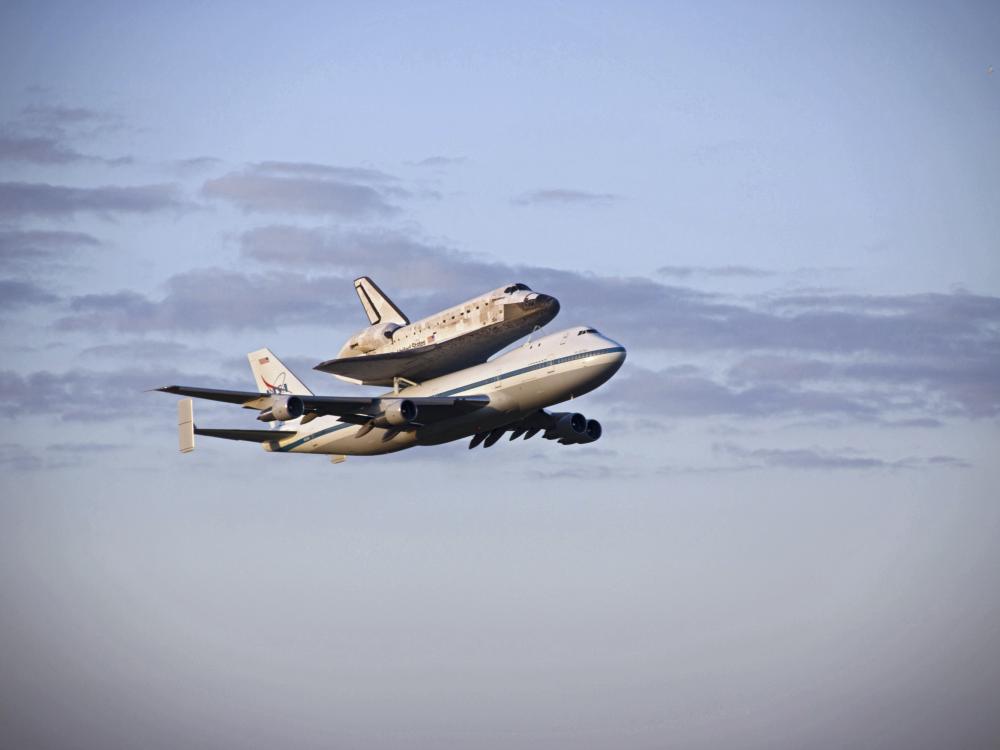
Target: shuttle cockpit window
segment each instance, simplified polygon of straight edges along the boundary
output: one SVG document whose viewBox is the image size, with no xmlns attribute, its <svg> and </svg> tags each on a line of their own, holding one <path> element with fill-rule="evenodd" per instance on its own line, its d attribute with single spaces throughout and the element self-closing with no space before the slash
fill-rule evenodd
<svg viewBox="0 0 1000 750">
<path fill-rule="evenodd" d="M 526 285 L 522 283 L 517 283 L 504 289 L 504 294 L 511 294 L 517 291 L 531 291 L 531 289 Z"/>
<path fill-rule="evenodd" d="M 588 328 L 586 329 L 580 330 L 577 335 L 583 335 L 589 333 L 599 333 L 593 328 Z"/>
</svg>

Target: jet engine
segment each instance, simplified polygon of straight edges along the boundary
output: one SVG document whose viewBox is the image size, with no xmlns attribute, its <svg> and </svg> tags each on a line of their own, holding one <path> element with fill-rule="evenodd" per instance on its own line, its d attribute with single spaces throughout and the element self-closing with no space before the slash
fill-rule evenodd
<svg viewBox="0 0 1000 750">
<path fill-rule="evenodd" d="M 582 414 L 576 413 L 561 413 L 552 415 L 556 418 L 555 425 L 546 431 L 544 435 L 545 439 L 559 439 L 560 441 L 577 442 L 581 437 L 585 436 L 587 427 L 587 420 Z"/>
<path fill-rule="evenodd" d="M 290 395 L 288 396 L 272 396 L 272 405 L 264 410 L 258 415 L 257 419 L 264 422 L 293 420 L 302 416 L 304 412 L 304 405 L 302 399 L 297 396 Z"/>
<path fill-rule="evenodd" d="M 372 421 L 375 427 L 400 427 L 409 424 L 416 419 L 418 410 L 415 404 L 409 399 L 386 399 L 382 401 L 383 411 Z"/>
<path fill-rule="evenodd" d="M 602 425 L 596 420 L 590 418 L 587 422 L 586 429 L 583 437 L 577 440 L 578 443 L 590 443 L 599 439 L 602 434 Z"/>
<path fill-rule="evenodd" d="M 555 425 L 547 430 L 544 435 L 545 439 L 556 440 L 563 445 L 592 443 L 602 436 L 602 426 L 597 420 L 589 419 L 578 413 L 562 413 L 553 415 L 556 419 Z"/>
<path fill-rule="evenodd" d="M 392 339 L 394 332 L 402 326 L 396 323 L 387 322 L 370 326 L 349 339 L 343 350 L 343 356 L 351 356 L 358 353 L 368 353 L 376 350 Z"/>
</svg>

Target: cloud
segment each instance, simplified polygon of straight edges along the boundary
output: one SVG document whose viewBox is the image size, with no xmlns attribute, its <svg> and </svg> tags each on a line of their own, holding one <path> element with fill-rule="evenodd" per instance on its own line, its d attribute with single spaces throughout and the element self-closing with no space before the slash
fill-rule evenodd
<svg viewBox="0 0 1000 750">
<path fill-rule="evenodd" d="M 842 392 L 850 389 L 879 388 L 884 403 L 902 408 L 919 405 L 922 410 L 930 410 L 940 414 L 994 416 L 1000 413 L 1000 359 L 995 350 L 995 343 L 987 332 L 981 339 L 969 339 L 962 348 L 951 351 L 942 344 L 937 350 L 905 357 L 889 351 L 883 357 L 871 352 L 858 360 L 803 358 L 778 355 L 757 355 L 742 359 L 728 369 L 727 378 L 730 383 L 768 385 L 772 387 L 814 387 L 833 388 Z"/>
<path fill-rule="evenodd" d="M 114 166 L 131 163 L 131 157 L 122 157 L 109 159 L 82 153 L 69 143 L 75 138 L 92 136 L 99 132 L 120 126 L 120 119 L 111 114 L 86 108 L 54 105 L 35 105 L 24 108 L 18 119 L 3 126 L 0 132 L 0 161 L 22 162 L 45 165 L 60 165 L 84 161 L 99 162 Z"/>
<path fill-rule="evenodd" d="M 772 449 L 747 449 L 733 443 L 716 443 L 713 448 L 718 453 L 741 461 L 740 469 L 755 468 L 784 468 L 806 470 L 870 470 L 927 468 L 933 465 L 954 468 L 967 468 L 971 465 L 957 457 L 939 455 L 927 458 L 909 457 L 892 461 L 871 457 L 849 449 L 834 451 L 816 448 Z"/>
<path fill-rule="evenodd" d="M 638 278 L 609 277 L 535 266 L 515 266 L 489 261 L 401 231 L 318 229 L 273 225 L 248 231 L 241 238 L 241 256 L 276 268 L 321 269 L 350 275 L 371 274 L 406 311 L 415 307 L 427 313 L 516 279 L 560 298 L 564 309 L 587 315 L 583 321 L 601 328 L 630 348 L 689 358 L 722 357 L 726 363 L 724 372 L 627 370 L 620 376 L 631 381 L 630 393 L 649 393 L 649 410 L 671 416 L 738 415 L 827 415 L 872 421 L 935 419 L 945 416 L 987 416 L 1000 414 L 1000 298 L 968 294 L 863 295 L 780 293 L 741 298 Z"/>
<path fill-rule="evenodd" d="M 203 195 L 232 203 L 246 212 L 312 214 L 357 219 L 388 216 L 398 212 L 398 208 L 388 201 L 392 198 L 409 197 L 408 191 L 392 184 L 396 178 L 376 170 L 306 163 L 272 162 L 259 163 L 205 182 L 202 189 Z"/>
<path fill-rule="evenodd" d="M 14 279 L 0 279 L 0 310 L 6 311 L 31 305 L 45 304 L 56 301 L 57 297 L 39 286 L 29 281 Z"/>
<path fill-rule="evenodd" d="M 70 301 L 71 313 L 57 323 L 61 329 L 109 329 L 126 331 L 240 329 L 263 324 L 261 307 L 245 304 L 248 299 L 266 301 L 266 323 L 330 325 L 331 321 L 360 319 L 348 279 L 369 273 L 414 319 L 508 282 L 519 281 L 560 298 L 564 310 L 578 311 L 572 322 L 596 326 L 632 349 L 670 357 L 687 368 L 648 369 L 629 364 L 617 379 L 621 387 L 600 392 L 598 398 L 617 399 L 625 411 L 643 417 L 694 418 L 709 416 L 768 417 L 821 417 L 891 426 L 933 426 L 950 417 L 988 417 L 1000 414 L 1000 298 L 972 294 L 865 295 L 778 293 L 740 298 L 634 277 L 610 277 L 542 267 L 497 263 L 395 229 L 304 228 L 278 224 L 251 229 L 240 237 L 241 258 L 262 264 L 260 273 L 203 269 L 171 277 L 164 296 L 155 298 L 127 291 L 76 297 Z M 716 362 L 710 371 L 695 364 L 706 359 Z"/>
<path fill-rule="evenodd" d="M 68 442 L 62 443 L 51 444 L 47 446 L 47 450 L 59 453 L 101 453 L 119 449 L 125 447 L 123 444 L 105 443 L 97 442 L 93 443 Z"/>
<path fill-rule="evenodd" d="M 61 132 L 67 128 L 85 126 L 107 126 L 121 123 L 120 117 L 109 112 L 83 107 L 47 104 L 28 105 L 21 110 L 21 120 L 27 125 L 37 130 L 48 132 L 56 131 Z"/>
<path fill-rule="evenodd" d="M 51 165 L 61 165 L 74 162 L 99 162 L 112 166 L 119 166 L 132 163 L 132 157 L 104 158 L 82 153 L 64 143 L 61 139 L 45 136 L 32 136 L 0 133 L 0 161 L 17 162 Z"/>
<path fill-rule="evenodd" d="M 400 286 L 401 298 L 414 290 L 442 292 L 471 282 L 493 288 L 505 282 L 510 272 L 505 266 L 483 261 L 440 245 L 414 238 L 411 234 L 391 229 L 307 229 L 286 225 L 270 225 L 247 231 L 240 237 L 241 256 L 267 265 L 287 268 L 335 270 L 351 274 L 375 274 L 385 282 Z"/>
<path fill-rule="evenodd" d="M 755 384 L 742 388 L 733 387 L 706 374 L 679 373 L 670 368 L 658 371 L 631 366 L 618 376 L 616 389 L 601 392 L 600 398 L 618 403 L 629 412 L 646 416 L 659 415 L 669 418 L 727 416 L 759 418 L 813 415 L 833 415 L 872 421 L 892 406 L 885 397 L 875 392 L 856 393 L 832 392 L 773 384 Z"/>
<path fill-rule="evenodd" d="M 575 205 L 604 206 L 609 205 L 620 200 L 620 196 L 610 193 L 596 193 L 578 190 L 558 188 L 554 189 L 543 189 L 524 193 L 514 197 L 510 201 L 515 205 L 525 206 L 532 205 Z"/>
<path fill-rule="evenodd" d="M 454 166 L 466 163 L 469 160 L 465 157 L 452 157 L 440 155 L 434 155 L 412 163 L 413 166 L 439 168 Z"/>
<path fill-rule="evenodd" d="M 0 271 L 37 271 L 40 263 L 45 263 L 44 268 L 51 269 L 53 265 L 67 260 L 74 255 L 82 248 L 92 248 L 100 245 L 99 240 L 91 235 L 80 232 L 53 230 L 25 230 L 0 228 Z"/>
<path fill-rule="evenodd" d="M 750 418 L 828 416 L 854 421 L 867 421 L 890 427 L 938 427 L 943 417 L 994 417 L 1000 414 L 1000 363 L 974 359 L 949 366 L 943 361 L 932 367 L 907 359 L 885 367 L 804 359 L 799 365 L 783 368 L 779 378 L 736 364 L 721 374 L 677 372 L 673 367 L 655 371 L 631 365 L 618 378 L 619 388 L 600 393 L 597 397 L 618 403 L 628 412 L 648 416 L 656 414 L 668 418 L 727 416 Z"/>
<path fill-rule="evenodd" d="M 389 183 L 398 182 L 398 178 L 380 170 L 358 167 L 348 167 L 307 162 L 291 162 L 270 160 L 256 163 L 250 167 L 257 172 L 278 175 L 311 176 L 321 176 L 362 183 Z"/>
<path fill-rule="evenodd" d="M 184 343 L 174 341 L 158 339 L 140 339 L 112 344 L 105 344 L 85 348 L 81 351 L 80 356 L 95 359 L 117 359 L 140 360 L 144 362 L 155 361 L 170 361 L 175 362 L 184 357 L 196 357 L 203 358 L 207 355 L 215 355 L 210 349 L 190 346 Z"/>
<path fill-rule="evenodd" d="M 180 174 L 189 174 L 201 172 L 212 169 L 221 164 L 221 160 L 217 158 L 208 156 L 201 156 L 175 160 L 166 164 Z"/>
<path fill-rule="evenodd" d="M 686 279 L 696 275 L 725 278 L 761 278 L 775 275 L 774 272 L 754 267 L 732 265 L 715 267 L 699 266 L 663 266 L 657 269 L 657 273 L 663 276 Z"/>
<path fill-rule="evenodd" d="M 175 382 L 210 383 L 219 388 L 247 388 L 249 384 L 249 372 L 243 379 L 229 379 L 203 374 L 192 374 L 169 368 L 149 369 L 125 368 L 112 371 L 99 371 L 76 369 L 67 372 L 37 371 L 25 374 L 10 370 L 0 371 L 0 408 L 10 417 L 53 415 L 70 422 L 92 422 L 123 419 L 134 420 L 136 416 L 148 412 L 158 394 L 148 393 L 148 389 Z"/>
<path fill-rule="evenodd" d="M 409 232 L 387 229 L 304 228 L 286 225 L 270 225 L 247 231 L 240 238 L 242 257 L 279 268 L 322 269 L 357 275 L 373 275 L 394 298 L 406 299 L 408 295 L 415 301 L 428 306 L 439 303 L 445 306 L 455 304 L 455 295 L 478 294 L 516 280 L 529 282 L 536 290 L 570 295 L 581 303 L 580 309 L 599 309 L 601 313 L 623 314 L 630 321 L 637 317 L 637 313 L 666 296 L 679 299 L 710 299 L 707 294 L 695 290 L 664 286 L 646 279 L 618 279 L 536 266 L 505 264 L 454 249 L 442 243 L 418 238 Z"/>
<path fill-rule="evenodd" d="M 53 138 L 41 136 L 21 136 L 0 133 L 0 161 L 16 161 L 43 164 L 62 164 L 88 159 L 85 155 Z"/>
<path fill-rule="evenodd" d="M 86 188 L 53 185 L 44 183 L 0 182 L 0 216 L 19 217 L 32 215 L 46 217 L 70 216 L 85 212 L 107 217 L 120 213 L 147 214 L 167 210 L 179 210 L 190 206 L 182 200 L 177 185 L 161 184 L 133 186 L 109 186 Z"/>
<path fill-rule="evenodd" d="M 541 463 L 542 468 L 537 468 L 538 464 L 533 464 L 531 468 L 523 471 L 524 476 L 538 480 L 581 480 L 590 481 L 607 480 L 622 481 L 628 479 L 633 479 L 638 475 L 634 471 L 623 469 L 620 464 L 603 464 L 589 463 L 577 466 L 553 466 L 551 461 L 547 460 Z M 552 450 L 558 450 L 569 446 L 565 446 L 553 445 Z"/>
<path fill-rule="evenodd" d="M 0 447 L 0 467 L 17 471 L 34 471 L 42 468 L 44 463 L 40 457 L 33 451 L 21 444 L 11 443 L 2 443 Z"/>
<path fill-rule="evenodd" d="M 135 333 L 160 330 L 199 331 L 225 329 L 264 328 L 271 329 L 282 324 L 308 323 L 329 325 L 348 315 L 357 319 L 356 299 L 348 291 L 351 287 L 349 280 L 327 276 L 311 277 L 287 271 L 253 274 L 215 269 L 200 269 L 172 276 L 166 283 L 166 294 L 158 300 L 130 290 L 109 293 L 81 295 L 70 299 L 71 314 L 57 321 L 56 325 L 60 330 L 80 331 L 108 329 Z M 340 296 L 334 292 L 339 288 L 345 291 Z"/>
</svg>

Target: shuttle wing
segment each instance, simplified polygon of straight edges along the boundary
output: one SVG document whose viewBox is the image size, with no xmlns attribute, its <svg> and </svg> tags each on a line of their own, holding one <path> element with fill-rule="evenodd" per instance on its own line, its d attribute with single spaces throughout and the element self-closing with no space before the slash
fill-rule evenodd
<svg viewBox="0 0 1000 750">
<path fill-rule="evenodd" d="M 434 361 L 433 353 L 444 346 L 439 344 L 433 344 L 426 346 L 389 353 L 337 358 L 325 361 L 315 366 L 315 370 L 341 376 L 361 383 L 374 384 L 391 384 L 394 377 L 414 377 L 417 372 L 425 369 Z"/>
<path fill-rule="evenodd" d="M 339 376 L 355 382 L 372 385 L 392 385 L 394 377 L 407 378 L 418 382 L 484 362 L 493 354 L 505 345 L 505 340 L 473 333 L 443 342 L 389 353 L 337 358 L 325 361 L 315 366 L 316 370 Z"/>
</svg>

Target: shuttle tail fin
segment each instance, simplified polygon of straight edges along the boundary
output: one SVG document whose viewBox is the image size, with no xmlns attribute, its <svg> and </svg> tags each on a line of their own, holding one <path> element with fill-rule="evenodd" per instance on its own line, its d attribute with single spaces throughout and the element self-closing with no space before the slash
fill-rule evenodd
<svg viewBox="0 0 1000 750">
<path fill-rule="evenodd" d="M 399 309 L 382 291 L 371 278 L 365 276 L 354 280 L 355 289 L 364 308 L 369 320 L 372 325 L 383 323 L 396 323 L 400 325 L 409 325 L 409 320 Z"/>
<path fill-rule="evenodd" d="M 259 392 L 266 393 L 296 395 L 313 395 L 311 390 L 306 387 L 268 348 L 262 348 L 247 355 L 256 383 Z"/>
</svg>

